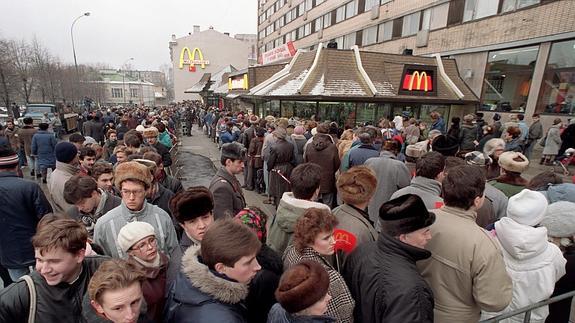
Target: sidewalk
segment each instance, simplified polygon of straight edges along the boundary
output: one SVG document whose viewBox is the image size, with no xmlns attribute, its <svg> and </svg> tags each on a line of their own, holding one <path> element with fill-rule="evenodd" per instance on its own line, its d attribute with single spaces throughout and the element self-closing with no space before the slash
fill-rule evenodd
<svg viewBox="0 0 575 323">
<path fill-rule="evenodd" d="M 214 173 L 220 166 L 220 151 L 215 143 L 202 132 L 196 125 L 193 129 L 191 138 L 184 136 L 180 137 L 181 145 L 179 149 L 179 156 L 187 154 L 194 154 L 203 156 L 208 158 L 212 163 Z M 192 173 L 197 173 L 201 169 L 194 169 L 195 164 L 185 157 L 179 157 L 182 167 L 181 174 L 187 176 L 182 176 L 181 182 L 185 188 L 195 185 L 200 185 L 209 186 L 209 180 L 198 181 Z M 253 191 L 243 190 L 244 196 L 246 200 L 247 206 L 255 206 L 263 210 L 268 216 L 270 220 L 275 214 L 275 207 L 268 204 L 262 204 L 266 197 Z M 236 176 L 243 186 L 243 174 Z M 208 167 L 203 165 L 203 167 Z"/>
</svg>

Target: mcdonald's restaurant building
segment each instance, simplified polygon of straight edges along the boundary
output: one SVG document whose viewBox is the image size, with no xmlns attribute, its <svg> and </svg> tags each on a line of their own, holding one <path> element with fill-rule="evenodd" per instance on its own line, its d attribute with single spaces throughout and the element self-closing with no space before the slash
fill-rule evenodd
<svg viewBox="0 0 575 323">
<path fill-rule="evenodd" d="M 177 102 L 185 100 L 200 100 L 200 95 L 196 93 L 185 93 L 186 90 L 191 88 L 198 83 L 205 73 L 215 74 L 230 65 L 237 69 L 243 69 L 248 67 L 250 61 L 255 61 L 255 35 L 236 35 L 236 37 L 230 37 L 228 33 L 221 33 L 211 28 L 206 30 L 200 31 L 199 26 L 194 26 L 194 32 L 184 37 L 178 38 L 174 35 L 169 43 L 170 55 L 172 63 L 174 90 L 174 100 Z"/>
<path fill-rule="evenodd" d="M 375 123 L 382 118 L 402 114 L 429 122 L 431 111 L 437 111 L 447 120 L 452 117 L 475 112 L 479 102 L 477 97 L 460 77 L 455 60 L 439 57 L 427 57 L 360 51 L 356 46 L 349 50 L 336 49 L 320 46 L 315 51 L 298 51 L 291 61 L 280 69 L 276 67 L 276 72 L 264 81 L 258 81 L 250 85 L 249 92 L 241 95 L 242 99 L 250 102 L 255 113 L 261 116 L 269 115 L 287 117 L 309 118 L 315 115 L 321 120 L 335 121 L 344 126 L 353 126 L 367 122 Z"/>
</svg>

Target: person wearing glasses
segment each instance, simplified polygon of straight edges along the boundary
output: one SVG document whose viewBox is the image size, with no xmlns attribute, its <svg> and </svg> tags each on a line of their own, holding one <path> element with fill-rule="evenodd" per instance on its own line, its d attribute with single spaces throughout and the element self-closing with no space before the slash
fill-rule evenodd
<svg viewBox="0 0 575 323">
<path fill-rule="evenodd" d="M 117 240 L 120 247 L 128 256 L 127 260 L 135 266 L 135 268 L 144 273 L 146 278 L 141 285 L 144 298 L 147 305 L 147 314 L 149 319 L 155 322 L 161 322 L 165 299 L 166 286 L 168 263 L 168 258 L 164 253 L 158 250 L 158 244 L 154 227 L 148 223 L 144 222 L 130 222 L 120 229 Z"/>
<path fill-rule="evenodd" d="M 114 176 L 115 185 L 121 193 L 122 202 L 121 205 L 109 211 L 99 219 L 94 228 L 94 242 L 100 246 L 106 255 L 116 258 L 124 258 L 128 255 L 121 247 L 117 240 L 120 229 L 128 223 L 136 221 L 145 222 L 153 226 L 157 238 L 158 250 L 167 255 L 171 255 L 174 250 L 178 247 L 177 237 L 172 220 L 166 212 L 157 206 L 146 202 L 146 192 L 151 188 L 152 175 L 146 166 L 134 161 L 119 164 L 116 168 Z"/>
</svg>

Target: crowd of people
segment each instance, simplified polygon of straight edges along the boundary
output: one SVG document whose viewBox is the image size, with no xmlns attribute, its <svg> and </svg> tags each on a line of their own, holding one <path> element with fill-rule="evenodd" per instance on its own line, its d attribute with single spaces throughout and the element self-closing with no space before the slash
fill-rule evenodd
<svg viewBox="0 0 575 323">
<path fill-rule="evenodd" d="M 346 130 L 335 122 L 259 116 L 243 112 L 229 113 L 193 101 L 162 108 L 135 107 L 86 112 L 78 132 L 60 141 L 43 121 L 36 127 L 27 119 L 21 129 L 9 124 L 0 145 L 0 192 L 4 203 L 0 215 L 0 273 L 6 287 L 0 291 L 0 321 L 5 322 L 342 322 L 474 322 L 504 314 L 575 289 L 575 187 L 553 172 L 545 171 L 528 180 L 522 174 L 528 169 L 534 145 L 544 144 L 542 163 L 550 163 L 575 142 L 574 121 L 564 130 L 559 119 L 545 134 L 537 115 L 529 126 L 519 114 L 503 125 L 497 113 L 489 125 L 480 113 L 453 119 L 449 128 L 439 113 L 432 112 L 430 126 L 403 114 Z M 169 172 L 174 147 L 197 126 L 221 148 L 220 165 L 208 187 L 186 187 Z M 535 309 L 531 314 L 531 322 L 569 322 L 571 298 Z M 245 190 L 256 191 L 276 211 L 269 214 L 246 201 Z M 521 313 L 508 321 L 524 321 Z M 36 181 L 22 178 L 27 171 Z M 47 184 L 44 192 L 39 181 Z"/>
</svg>

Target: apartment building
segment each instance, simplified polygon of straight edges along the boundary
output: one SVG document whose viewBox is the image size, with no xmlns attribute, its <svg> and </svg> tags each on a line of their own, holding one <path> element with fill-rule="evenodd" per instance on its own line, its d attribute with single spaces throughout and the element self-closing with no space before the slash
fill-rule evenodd
<svg viewBox="0 0 575 323">
<path fill-rule="evenodd" d="M 570 118 L 575 111 L 575 0 L 354 0 L 350 1 L 334 0 L 261 0 L 258 11 L 258 49 L 260 54 L 291 42 L 298 50 L 314 50 L 320 43 L 337 42 L 337 48 L 346 49 L 356 45 L 365 51 L 422 56 L 429 56 L 438 53 L 444 58 L 455 58 L 459 73 L 467 85 L 480 100 L 476 109 L 485 113 L 487 121 L 496 112 L 501 114 L 505 120 L 512 113 L 525 113 L 528 120 L 534 112 L 541 114 L 544 124 L 549 125 L 555 117 Z"/>
</svg>

